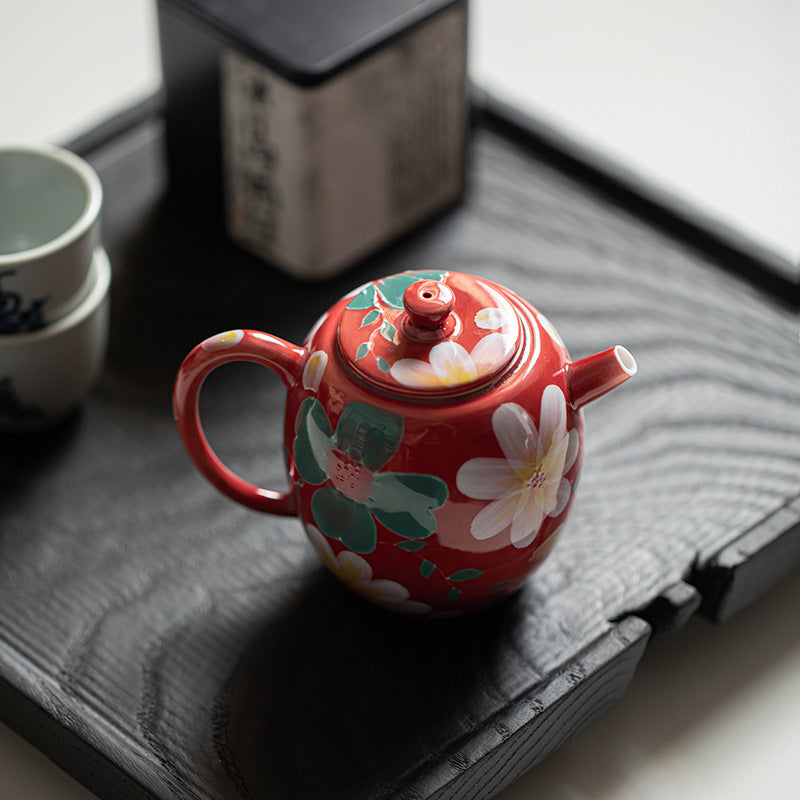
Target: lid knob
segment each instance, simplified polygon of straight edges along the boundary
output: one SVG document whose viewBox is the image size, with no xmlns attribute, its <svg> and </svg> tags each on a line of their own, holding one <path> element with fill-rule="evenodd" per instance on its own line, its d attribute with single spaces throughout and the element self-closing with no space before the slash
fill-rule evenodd
<svg viewBox="0 0 800 800">
<path fill-rule="evenodd" d="M 403 294 L 403 304 L 407 315 L 401 328 L 406 337 L 417 342 L 429 342 L 446 338 L 454 329 L 454 321 L 450 316 L 455 303 L 455 294 L 446 284 L 433 280 L 420 280 L 409 285 Z"/>
</svg>

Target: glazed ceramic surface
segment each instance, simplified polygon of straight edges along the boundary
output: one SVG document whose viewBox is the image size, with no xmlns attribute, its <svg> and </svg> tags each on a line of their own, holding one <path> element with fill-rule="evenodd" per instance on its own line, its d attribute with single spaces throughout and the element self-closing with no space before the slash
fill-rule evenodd
<svg viewBox="0 0 800 800">
<path fill-rule="evenodd" d="M 90 268 L 88 292 L 79 305 L 58 321 L 39 330 L 0 337 L 0 431 L 15 432 L 41 428 L 58 421 L 79 404 L 99 376 L 104 360 L 108 335 L 108 294 L 112 272 L 103 248 L 97 248 Z"/>
<path fill-rule="evenodd" d="M 90 265 L 99 240 L 99 216 L 102 203 L 102 191 L 99 179 L 93 169 L 79 157 L 63 149 L 48 145 L 0 148 L 0 334 L 30 331 L 59 320 L 77 306 L 91 290 Z"/>
<path fill-rule="evenodd" d="M 627 379 L 636 371 L 632 356 L 620 346 L 572 364 L 565 346 L 548 320 L 520 297 L 488 281 L 455 272 L 432 270 L 402 273 L 367 284 L 345 297 L 319 320 L 300 348 L 258 331 L 230 331 L 205 340 L 187 357 L 177 377 L 174 400 L 177 425 L 197 466 L 222 492 L 255 509 L 299 516 L 322 561 L 347 585 L 369 600 L 396 611 L 421 616 L 455 616 L 486 605 L 514 591 L 551 550 L 569 513 L 582 464 L 583 423 L 581 406 Z M 276 370 L 289 389 L 285 422 L 285 457 L 291 492 L 272 492 L 243 481 L 220 463 L 207 444 L 198 419 L 197 395 L 207 373 L 229 360 L 254 360 Z"/>
</svg>

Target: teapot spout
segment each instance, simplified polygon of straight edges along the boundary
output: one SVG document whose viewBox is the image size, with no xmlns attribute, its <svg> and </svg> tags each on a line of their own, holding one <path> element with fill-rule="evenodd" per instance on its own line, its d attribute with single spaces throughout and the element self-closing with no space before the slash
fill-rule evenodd
<svg viewBox="0 0 800 800">
<path fill-rule="evenodd" d="M 636 373 L 637 365 L 631 353 L 624 347 L 618 345 L 606 350 L 571 363 L 566 368 L 566 378 L 570 403 L 575 410 L 611 391 Z"/>
</svg>

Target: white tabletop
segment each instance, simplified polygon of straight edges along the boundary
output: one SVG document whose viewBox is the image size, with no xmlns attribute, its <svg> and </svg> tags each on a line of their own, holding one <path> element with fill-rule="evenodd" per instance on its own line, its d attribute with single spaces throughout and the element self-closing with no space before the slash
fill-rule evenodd
<svg viewBox="0 0 800 800">
<path fill-rule="evenodd" d="M 800 3 L 762 0 L 636 3 L 614 0 L 601 4 L 573 0 L 550 5 L 523 0 L 472 0 L 472 64 L 475 77 L 494 91 L 608 153 L 759 239 L 789 259 L 796 258 L 800 233 L 800 110 L 796 79 L 800 71 Z M 500 800 L 542 797 L 551 800 L 697 800 L 720 797 L 730 800 L 783 800 L 800 796 L 800 574 L 796 573 L 739 616 L 719 627 L 693 619 L 681 633 L 650 645 L 624 701 L 499 795 Z M 153 0 L 70 0 L 0 0 L 0 140 L 65 140 L 158 88 L 160 79 Z M 90 800 L 94 797 L 10 730 L 0 725 L 0 797 L 4 800 Z"/>
</svg>

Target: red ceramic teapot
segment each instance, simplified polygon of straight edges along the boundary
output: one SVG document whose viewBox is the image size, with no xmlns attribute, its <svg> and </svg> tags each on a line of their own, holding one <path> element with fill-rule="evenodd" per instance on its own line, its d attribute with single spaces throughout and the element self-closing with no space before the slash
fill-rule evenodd
<svg viewBox="0 0 800 800">
<path fill-rule="evenodd" d="M 582 462 L 583 436 L 582 407 L 634 375 L 637 364 L 625 348 L 618 346 L 574 362 L 549 320 L 520 297 L 488 280 L 452 271 L 409 271 L 367 283 L 338 301 L 314 326 L 301 348 L 258 330 L 235 330 L 213 336 L 195 347 L 180 367 L 174 389 L 174 415 L 186 448 L 200 471 L 223 493 L 252 509 L 299 517 L 322 560 L 342 581 L 365 598 L 397 612 L 426 616 L 454 616 L 481 607 L 514 591 L 551 550 L 567 518 Z M 275 370 L 286 386 L 285 445 L 290 492 L 278 492 L 256 486 L 232 473 L 213 453 L 202 431 L 197 400 L 206 375 L 224 362 L 254 361 Z"/>
</svg>

